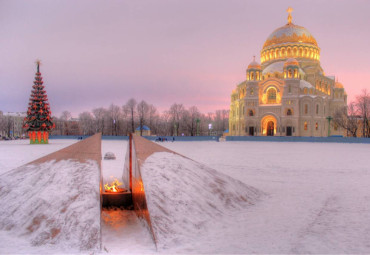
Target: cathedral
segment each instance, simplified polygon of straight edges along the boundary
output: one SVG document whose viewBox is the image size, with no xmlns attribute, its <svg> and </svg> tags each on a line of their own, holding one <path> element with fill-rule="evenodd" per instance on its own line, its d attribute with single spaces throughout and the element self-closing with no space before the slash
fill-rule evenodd
<svg viewBox="0 0 370 255">
<path fill-rule="evenodd" d="M 342 84 L 335 81 L 335 77 L 325 75 L 324 71 L 320 64 L 320 49 L 315 39 L 307 29 L 292 23 L 291 8 L 288 8 L 288 23 L 272 32 L 265 42 L 261 51 L 260 64 L 254 59 L 248 66 L 246 72 L 246 80 L 241 83 L 232 91 L 229 118 L 229 135 L 240 136 L 312 136 L 316 137 L 333 136 L 341 136 L 344 132 L 341 128 L 333 124 L 332 117 L 337 109 L 347 105 L 347 95 Z"/>
</svg>

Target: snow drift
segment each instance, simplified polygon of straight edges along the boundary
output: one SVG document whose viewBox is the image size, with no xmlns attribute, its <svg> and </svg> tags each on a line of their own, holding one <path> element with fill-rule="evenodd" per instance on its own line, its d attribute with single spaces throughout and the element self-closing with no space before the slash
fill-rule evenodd
<svg viewBox="0 0 370 255">
<path fill-rule="evenodd" d="M 4 240 L 5 236 L 18 237 L 26 247 L 13 247 L 14 251 L 6 249 L 7 252 L 16 252 L 38 248 L 47 247 L 55 252 L 60 251 L 85 251 L 98 250 L 100 246 L 100 194 L 99 190 L 100 178 L 100 170 L 96 161 L 90 160 L 84 163 L 71 160 L 61 160 L 56 162 L 54 160 L 39 164 L 26 165 L 8 172 L 0 176 L 0 235 L 3 242 L 10 242 L 8 247 L 12 245 L 12 239 Z"/>
<path fill-rule="evenodd" d="M 247 207 L 255 203 L 264 194 L 256 189 L 206 166 L 174 153 L 164 152 L 156 152 L 147 158 L 141 168 L 141 172 L 145 191 L 148 208 L 154 233 L 156 239 L 157 247 L 160 250 L 173 248 L 179 245 L 200 243 L 199 236 L 207 236 L 211 230 L 212 225 L 216 222 L 219 224 L 228 221 L 223 221 L 231 211 L 236 211 Z"/>
</svg>

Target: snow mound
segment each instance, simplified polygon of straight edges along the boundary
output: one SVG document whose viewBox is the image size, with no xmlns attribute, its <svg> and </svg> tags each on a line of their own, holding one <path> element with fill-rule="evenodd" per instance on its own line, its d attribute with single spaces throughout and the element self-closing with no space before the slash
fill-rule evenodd
<svg viewBox="0 0 370 255">
<path fill-rule="evenodd" d="M 227 222 L 228 214 L 247 207 L 254 204 L 264 193 L 243 183 L 206 166 L 176 154 L 165 152 L 157 152 L 148 157 L 142 166 L 141 171 L 146 196 L 147 204 L 156 241 L 158 250 L 174 248 L 180 244 L 192 244 L 200 242 L 199 237 L 209 235 L 212 228 L 213 223 Z"/>
<path fill-rule="evenodd" d="M 94 161 L 89 161 L 85 163 L 69 160 L 62 160 L 57 162 L 53 160 L 40 164 L 23 166 L 6 173 L 0 176 L 0 236 L 8 236 L 5 234 L 11 232 L 11 236 L 19 238 L 31 249 L 45 247 L 54 251 L 88 251 L 100 249 L 100 194 L 99 190 L 100 178 L 100 170 L 98 164 Z M 14 247 L 16 252 L 20 251 L 18 247 Z M 8 247 L 5 251 L 12 252 Z M 27 250 L 27 246 L 22 248 Z"/>
</svg>

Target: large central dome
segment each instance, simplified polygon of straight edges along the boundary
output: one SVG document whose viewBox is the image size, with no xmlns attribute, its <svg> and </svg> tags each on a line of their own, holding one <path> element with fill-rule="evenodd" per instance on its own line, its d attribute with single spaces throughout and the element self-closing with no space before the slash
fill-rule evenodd
<svg viewBox="0 0 370 255">
<path fill-rule="evenodd" d="M 316 40 L 306 28 L 291 23 L 277 29 L 269 36 L 264 44 L 263 48 L 273 45 L 277 44 L 294 43 L 304 43 L 311 44 L 317 46 L 318 46 Z"/>
<path fill-rule="evenodd" d="M 285 25 L 273 31 L 270 35 L 265 42 L 261 51 L 261 64 L 268 64 L 273 62 L 285 60 L 291 58 L 302 59 L 306 59 L 315 61 L 319 61 L 320 57 L 320 50 L 316 41 L 316 40 L 308 30 L 304 27 L 293 24 L 291 15 L 289 12 L 288 20 L 288 24 Z"/>
</svg>

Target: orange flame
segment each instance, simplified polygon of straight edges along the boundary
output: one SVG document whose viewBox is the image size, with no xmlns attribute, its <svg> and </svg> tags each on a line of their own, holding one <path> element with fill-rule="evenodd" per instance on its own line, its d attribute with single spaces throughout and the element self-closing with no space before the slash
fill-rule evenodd
<svg viewBox="0 0 370 255">
<path fill-rule="evenodd" d="M 123 183 L 118 181 L 119 180 L 115 178 L 113 182 L 112 182 L 110 186 L 108 183 L 104 185 L 105 191 L 105 192 L 109 192 L 113 193 L 118 192 L 122 192 L 126 190 L 120 187 Z"/>
</svg>

